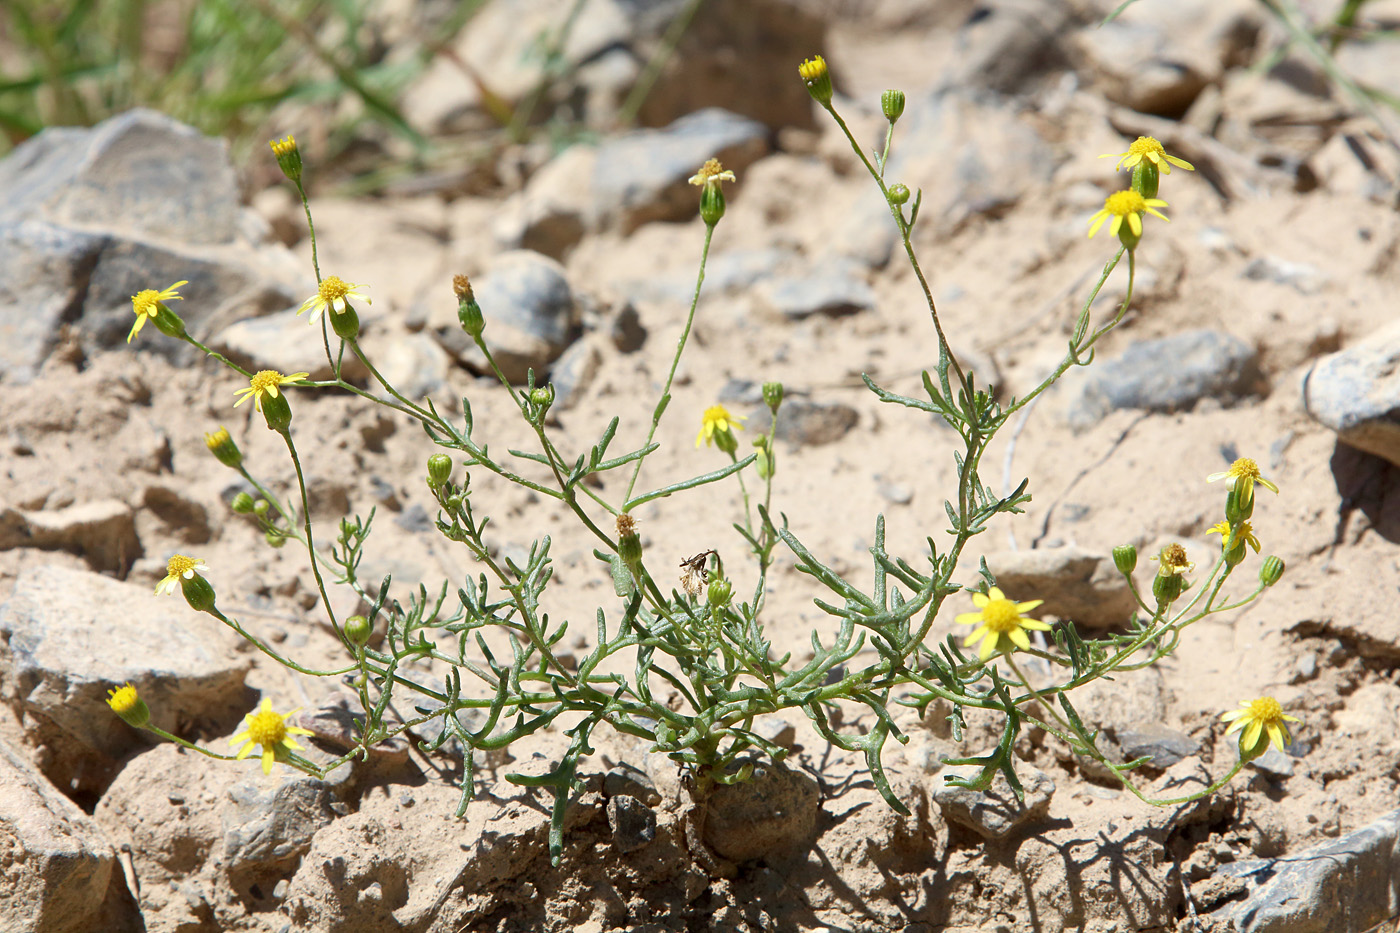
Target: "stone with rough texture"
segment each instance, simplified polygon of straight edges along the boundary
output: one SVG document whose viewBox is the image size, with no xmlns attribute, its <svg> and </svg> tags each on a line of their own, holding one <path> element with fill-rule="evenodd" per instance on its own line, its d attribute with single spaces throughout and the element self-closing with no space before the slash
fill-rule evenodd
<svg viewBox="0 0 1400 933">
<path fill-rule="evenodd" d="M 1160 412 L 1188 409 L 1207 396 L 1227 404 L 1259 391 L 1261 379 L 1257 350 L 1232 335 L 1206 330 L 1195 330 L 1163 338 L 1134 342 L 1117 358 L 1099 362 L 1078 381 L 1078 396 L 1067 415 L 1071 426 L 1079 431 L 1092 426 L 1113 410 L 1138 409 Z"/>
<path fill-rule="evenodd" d="M 0 606 L 0 669 L 5 701 L 23 716 L 28 743 L 38 748 L 40 769 L 56 783 L 84 791 L 101 790 L 110 781 L 119 759 L 142 744 L 141 735 L 118 720 L 107 705 L 108 690 L 130 681 L 149 705 L 154 725 L 183 736 L 205 729 L 224 735 L 248 709 L 243 678 L 250 667 L 244 642 L 212 617 L 192 611 L 179 596 L 156 598 L 147 587 L 121 583 L 95 573 L 41 565 L 22 573 L 8 602 Z"/>
<path fill-rule="evenodd" d="M 1122 753 L 1122 761 L 1131 761 L 1147 755 L 1153 760 L 1145 767 L 1151 770 L 1164 770 L 1189 757 L 1201 754 L 1201 743 L 1193 737 L 1155 722 L 1143 722 L 1129 726 L 1117 728 L 1115 736 Z"/>
<path fill-rule="evenodd" d="M 609 799 L 606 810 L 609 826 L 613 834 L 613 846 L 620 854 L 626 854 L 642 848 L 654 840 L 656 833 L 656 813 L 635 797 L 623 795 Z"/>
<path fill-rule="evenodd" d="M 801 277 L 777 278 L 765 283 L 760 289 L 762 299 L 786 318 L 798 320 L 814 315 L 822 315 L 834 317 L 864 311 L 874 307 L 876 303 L 874 291 L 865 280 L 840 264 L 834 265 L 829 264 Z"/>
<path fill-rule="evenodd" d="M 986 555 L 987 565 L 995 577 L 1000 588 L 1017 602 L 1041 598 L 1045 603 L 1031 614 L 1043 613 L 1074 622 L 1082 627 L 1100 629 L 1125 625 L 1136 608 L 1136 602 L 1126 580 L 1117 572 L 1111 557 L 1071 547 L 1058 547 L 990 553 Z"/>
<path fill-rule="evenodd" d="M 1222 908 L 1237 933 L 1364 933 L 1400 912 L 1400 809 L 1360 829 L 1325 844 L 1277 858 L 1228 863 L 1217 869 L 1222 875 L 1246 880 L 1250 890 L 1245 899 Z"/>
<path fill-rule="evenodd" d="M 978 87 L 1004 94 L 1017 93 L 1048 74 L 1065 70 L 1069 63 L 1065 42 L 1066 33 L 1075 25 L 1072 6 L 1052 0 L 996 0 L 977 6 L 976 15 L 969 16 L 956 35 L 958 54 L 951 58 L 939 83 L 943 87 L 957 88 Z"/>
<path fill-rule="evenodd" d="M 144 553 L 135 528 L 134 514 L 126 504 L 114 499 L 75 504 L 63 509 L 30 511 L 11 509 L 0 510 L 0 551 L 23 547 L 45 550 L 62 550 L 81 555 L 96 570 L 125 574 Z"/>
<path fill-rule="evenodd" d="M 1303 380 L 1303 405 L 1310 416 L 1336 433 L 1342 442 L 1400 465 L 1400 325 L 1392 325 L 1347 348 L 1318 360 Z"/>
<path fill-rule="evenodd" d="M 0 860 L 0 928 L 29 933 L 87 933 L 98 930 L 118 933 L 145 930 L 139 909 L 128 890 L 115 851 L 96 822 L 46 780 L 20 753 L 0 739 Z"/>
<path fill-rule="evenodd" d="M 309 849 L 316 831 L 334 821 L 331 786 L 325 782 L 296 772 L 286 771 L 274 785 L 264 780 L 247 781 L 230 789 L 221 816 L 223 828 L 223 869 L 233 878 L 279 866 L 290 866 Z"/>
<path fill-rule="evenodd" d="M 809 844 L 814 835 L 820 801 L 817 786 L 809 777 L 782 766 L 769 763 L 755 763 L 753 777 L 749 781 L 715 787 L 707 800 L 704 827 L 704 841 L 720 855 L 737 863 L 767 856 L 778 856 Z"/>
<path fill-rule="evenodd" d="M 971 781 L 979 776 L 981 769 L 973 766 L 945 766 L 932 783 L 929 794 L 949 821 L 966 827 L 986 839 L 1003 839 L 1020 829 L 1034 825 L 1047 815 L 1055 789 L 1054 781 L 1045 773 L 1023 762 L 1017 762 L 1017 774 L 1024 791 L 1024 800 L 1018 800 L 1003 774 L 998 772 L 990 787 L 984 791 L 973 790 L 946 783 L 949 776 Z"/>
<path fill-rule="evenodd" d="M 852 407 L 841 402 L 820 403 L 800 398 L 789 397 L 784 401 L 775 434 L 776 438 L 802 446 L 815 446 L 835 442 L 847 434 L 858 423 L 859 413 Z M 768 410 L 764 408 L 756 416 L 765 418 Z"/>
</svg>

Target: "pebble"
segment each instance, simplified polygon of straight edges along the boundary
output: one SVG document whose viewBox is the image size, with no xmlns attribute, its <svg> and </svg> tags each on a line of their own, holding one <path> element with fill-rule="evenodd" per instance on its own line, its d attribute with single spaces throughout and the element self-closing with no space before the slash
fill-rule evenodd
<svg viewBox="0 0 1400 933">
<path fill-rule="evenodd" d="M 1342 442 L 1400 466 L 1400 372 L 1400 325 L 1390 325 L 1347 348 L 1318 360 L 1302 380 L 1303 407 L 1313 419 L 1335 432 Z"/>
<path fill-rule="evenodd" d="M 971 781 L 980 775 L 979 767 L 946 765 L 930 785 L 930 795 L 948 820 L 972 830 L 985 839 L 1003 839 L 1020 829 L 1034 825 L 1046 817 L 1055 789 L 1054 781 L 1045 773 L 1023 762 L 1017 762 L 1017 774 L 1024 791 L 1024 800 L 1018 800 L 1003 774 L 998 772 L 991 786 L 986 791 L 977 791 L 945 783 L 949 776 Z"/>
</svg>

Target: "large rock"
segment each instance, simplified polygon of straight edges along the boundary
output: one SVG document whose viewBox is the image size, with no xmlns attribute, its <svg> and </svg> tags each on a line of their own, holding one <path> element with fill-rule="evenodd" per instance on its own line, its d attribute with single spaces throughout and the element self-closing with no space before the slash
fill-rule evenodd
<svg viewBox="0 0 1400 933">
<path fill-rule="evenodd" d="M 808 776 L 776 764 L 756 762 L 753 777 L 748 781 L 715 787 L 706 803 L 704 841 L 723 857 L 740 862 L 767 856 L 780 856 L 809 844 L 815 835 L 817 814 L 820 807 L 818 787 Z"/>
<path fill-rule="evenodd" d="M 1017 762 L 1017 775 L 1023 787 L 1023 799 L 1018 799 L 1003 774 L 998 772 L 989 788 L 983 791 L 974 790 L 947 783 L 948 777 L 970 780 L 979 777 L 980 769 L 974 766 L 946 766 L 934 780 L 929 790 L 932 800 L 938 804 L 947 820 L 970 829 L 985 839 L 1002 839 L 1023 828 L 1032 826 L 1046 817 L 1055 791 L 1055 784 L 1047 774 L 1023 762 Z"/>
<path fill-rule="evenodd" d="M 125 574 L 144 553 L 135 528 L 134 512 L 124 503 L 112 499 L 80 503 L 56 510 L 23 510 L 8 508 L 0 512 L 0 551 L 15 548 L 35 548 L 45 550 L 63 550 L 83 556 L 95 570 Z"/>
<path fill-rule="evenodd" d="M 269 243 L 266 227 L 240 205 L 237 181 L 224 141 L 205 138 L 192 129 L 153 111 L 133 110 L 91 129 L 51 128 L 20 145 L 0 165 L 0 339 L 0 371 L 19 382 L 31 378 L 56 343 L 60 326 L 75 323 L 84 341 L 99 349 L 123 345 L 134 319 L 129 298 L 143 288 L 161 289 L 185 279 L 181 303 L 170 303 L 197 335 L 206 335 L 217 323 L 286 306 L 311 285 L 288 250 Z M 192 349 L 146 328 L 140 346 L 181 359 L 193 358 Z"/>
<path fill-rule="evenodd" d="M 130 893 L 114 850 L 95 821 L 56 789 L 14 749 L 0 739 L 0 839 L 4 840 L 0 877 L 0 927 L 28 933 L 86 933 L 97 930 L 125 933 L 145 930 L 140 911 Z"/>
<path fill-rule="evenodd" d="M 250 705 L 244 696 L 244 678 L 251 665 L 243 641 L 211 617 L 193 611 L 178 597 L 157 598 L 148 588 L 121 583 L 97 574 L 52 566 L 38 566 L 20 576 L 10 600 L 0 607 L 0 668 L 3 698 L 22 717 L 28 742 L 39 749 L 39 765 L 54 783 L 82 792 L 102 791 L 110 781 L 121 757 L 141 746 L 141 735 L 120 721 L 107 705 L 108 689 L 131 682 L 148 705 L 155 725 L 184 736 L 204 730 L 226 735 Z"/>
<path fill-rule="evenodd" d="M 1385 328 L 1352 346 L 1318 360 L 1310 369 L 1302 383 L 1304 407 L 1311 417 L 1337 433 L 1339 440 L 1400 466 L 1400 323 Z"/>
<path fill-rule="evenodd" d="M 1072 547 L 1060 547 L 990 553 L 986 555 L 987 566 L 996 577 L 998 586 L 1018 601 L 1041 599 L 1045 601 L 1038 611 L 1053 615 L 1091 629 L 1102 629 L 1126 625 L 1137 608 L 1137 603 L 1127 582 L 1117 571 L 1111 558 Z"/>
</svg>

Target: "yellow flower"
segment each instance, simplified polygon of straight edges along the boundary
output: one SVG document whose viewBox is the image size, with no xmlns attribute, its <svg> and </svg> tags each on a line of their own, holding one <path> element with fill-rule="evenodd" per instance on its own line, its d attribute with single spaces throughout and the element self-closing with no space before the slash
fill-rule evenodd
<svg viewBox="0 0 1400 933">
<path fill-rule="evenodd" d="M 307 322 L 314 323 L 329 306 L 337 314 L 344 312 L 347 306 L 347 299 L 363 300 L 367 305 L 372 303 L 368 297 L 353 290 L 368 287 L 345 282 L 337 276 L 331 275 L 322 280 L 316 294 L 307 299 L 301 306 L 297 313 L 299 315 L 308 310 L 312 310 Z"/>
<path fill-rule="evenodd" d="M 261 746 L 262 771 L 266 774 L 270 773 L 273 763 L 284 750 L 298 750 L 302 748 L 290 735 L 313 735 L 310 730 L 287 725 L 286 721 L 299 710 L 293 709 L 284 715 L 272 711 L 270 699 L 263 699 L 260 710 L 246 715 L 245 719 L 246 729 L 232 738 L 230 744 L 245 743 L 235 757 L 240 761 L 251 755 L 256 746 Z"/>
<path fill-rule="evenodd" d="M 1159 554 L 1148 559 L 1161 562 L 1158 573 L 1159 576 L 1181 575 L 1194 570 L 1194 562 L 1189 561 L 1187 553 L 1184 547 L 1176 542 L 1164 547 Z"/>
<path fill-rule="evenodd" d="M 703 441 L 708 447 L 717 435 L 728 435 L 732 440 L 732 431 L 743 429 L 739 423 L 747 418 L 743 416 L 737 416 L 730 414 L 724 406 L 717 404 L 706 409 L 702 417 L 702 426 L 697 436 L 695 445 L 697 449 Z"/>
<path fill-rule="evenodd" d="M 1284 714 L 1278 701 L 1270 696 L 1241 702 L 1241 708 L 1222 714 L 1222 721 L 1234 721 L 1225 734 L 1231 734 L 1241 729 L 1245 730 L 1240 740 L 1240 748 L 1243 755 L 1261 754 L 1266 743 L 1260 741 L 1267 732 L 1267 742 L 1271 742 L 1279 751 L 1283 751 L 1285 744 L 1291 743 L 1291 737 L 1285 722 L 1300 722 L 1297 718 Z"/>
<path fill-rule="evenodd" d="M 1154 208 L 1167 206 L 1167 202 L 1154 198 L 1144 198 L 1139 192 L 1129 189 L 1114 193 L 1106 198 L 1104 208 L 1092 216 L 1088 237 L 1092 238 L 1104 222 L 1111 216 L 1110 235 L 1117 236 L 1125 219 L 1133 236 L 1142 236 L 1142 213 L 1149 213 L 1166 221 L 1169 219 Z"/>
<path fill-rule="evenodd" d="M 1133 168 L 1145 159 L 1164 174 L 1170 174 L 1171 166 L 1174 165 L 1189 171 L 1195 171 L 1190 163 L 1166 153 L 1161 143 L 1153 137 L 1140 136 L 1130 146 L 1127 152 L 1100 156 L 1100 158 L 1116 157 L 1120 159 L 1114 170 Z"/>
<path fill-rule="evenodd" d="M 828 66 L 822 56 L 816 55 L 812 59 L 804 60 L 799 67 L 799 75 L 808 89 L 811 97 L 824 106 L 830 103 L 834 92 Z"/>
<path fill-rule="evenodd" d="M 193 578 L 200 569 L 205 566 L 205 560 L 176 554 L 169 559 L 167 566 L 167 576 L 160 581 L 155 589 L 155 595 L 166 595 L 174 592 L 180 588 L 180 580 Z"/>
<path fill-rule="evenodd" d="M 1247 543 L 1258 554 L 1260 550 L 1260 542 L 1254 534 L 1250 521 L 1241 521 L 1238 535 L 1236 539 L 1237 547 Z M 1206 532 L 1220 534 L 1222 538 L 1222 550 L 1229 539 L 1230 533 L 1230 524 L 1225 521 L 1220 521 Z"/>
<path fill-rule="evenodd" d="M 129 681 L 122 687 L 109 689 L 108 706 L 122 719 L 134 727 L 140 728 L 150 721 L 150 712 L 144 701 L 140 698 L 136 689 Z"/>
<path fill-rule="evenodd" d="M 298 146 L 293 136 L 289 135 L 281 140 L 270 140 L 269 144 L 280 167 L 286 177 L 298 184 L 302 173 L 302 161 Z"/>
<path fill-rule="evenodd" d="M 718 159 L 711 158 L 702 166 L 696 174 L 689 179 L 689 183 L 697 186 L 716 187 L 723 181 L 736 181 L 736 177 L 732 171 L 723 169 L 722 165 Z"/>
<path fill-rule="evenodd" d="M 1257 483 L 1277 494 L 1279 490 L 1275 484 L 1262 476 L 1255 460 L 1248 458 L 1238 458 L 1228 470 L 1211 474 L 1207 478 L 1207 483 L 1225 480 L 1228 489 L 1239 489 L 1239 501 L 1244 502 L 1252 501 L 1253 486 Z"/>
<path fill-rule="evenodd" d="M 1006 598 L 1004 593 L 997 587 L 991 587 L 988 594 L 973 593 L 972 600 L 978 611 L 956 615 L 955 621 L 960 624 L 975 624 L 979 626 L 964 641 L 965 646 L 971 646 L 980 640 L 982 644 L 979 653 L 981 660 L 985 660 L 998 650 L 1000 639 L 1004 636 L 1015 646 L 1024 649 L 1029 648 L 1030 644 L 1026 629 L 1045 631 L 1052 629 L 1050 625 L 1035 619 L 1025 618 L 1021 614 L 1042 605 L 1043 599 L 1017 603 Z"/>
<path fill-rule="evenodd" d="M 276 157 L 280 158 L 299 151 L 297 144 L 293 136 L 289 134 L 284 138 L 280 140 L 275 139 L 268 142 Z"/>
<path fill-rule="evenodd" d="M 187 284 L 189 280 L 181 280 L 163 290 L 146 289 L 131 297 L 134 312 L 137 317 L 127 339 L 128 344 L 138 334 L 148 319 L 153 318 L 159 310 L 159 304 L 164 301 L 183 300 L 176 290 Z"/>
<path fill-rule="evenodd" d="M 237 407 L 253 397 L 257 410 L 262 412 L 262 400 L 265 395 L 276 399 L 280 395 L 279 387 L 308 377 L 309 373 L 305 372 L 283 375 L 275 371 L 267 370 L 258 372 L 251 377 L 249 387 L 235 391 L 242 396 L 233 407 Z"/>
</svg>

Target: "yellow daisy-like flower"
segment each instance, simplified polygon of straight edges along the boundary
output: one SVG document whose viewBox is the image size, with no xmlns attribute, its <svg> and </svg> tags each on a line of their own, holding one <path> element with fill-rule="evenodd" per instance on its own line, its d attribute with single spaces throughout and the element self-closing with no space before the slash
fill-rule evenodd
<svg viewBox="0 0 1400 933">
<path fill-rule="evenodd" d="M 1247 521 L 1241 521 L 1236 544 L 1248 544 L 1256 553 L 1260 553 L 1260 542 L 1253 532 L 1251 523 Z M 1210 528 L 1206 533 L 1216 533 L 1221 535 L 1222 549 L 1228 541 L 1230 534 L 1230 524 L 1226 521 L 1221 521 Z"/>
<path fill-rule="evenodd" d="M 689 179 L 690 184 L 698 186 L 715 187 L 724 181 L 736 182 L 736 176 L 732 171 L 723 169 L 722 165 L 718 159 L 711 158 L 702 166 L 696 174 Z"/>
<path fill-rule="evenodd" d="M 1145 198 L 1137 191 L 1129 189 L 1114 193 L 1106 198 L 1104 208 L 1092 216 L 1088 237 L 1092 238 L 1106 220 L 1111 217 L 1110 234 L 1116 237 L 1125 220 L 1134 236 L 1142 236 L 1142 213 L 1149 213 L 1169 222 L 1169 220 L 1155 208 L 1168 206 L 1166 201 L 1154 198 Z"/>
<path fill-rule="evenodd" d="M 245 720 L 246 729 L 229 740 L 231 745 L 245 743 L 235 756 L 240 761 L 250 756 L 257 746 L 261 746 L 262 771 L 266 774 L 270 773 L 273 763 L 283 750 L 301 750 L 301 746 L 290 735 L 313 735 L 310 730 L 287 725 L 287 720 L 299 710 L 294 709 L 285 714 L 273 712 L 270 699 L 263 699 L 260 710 L 246 715 Z"/>
<path fill-rule="evenodd" d="M 306 372 L 283 375 L 275 371 L 267 370 L 258 372 L 251 377 L 249 387 L 235 391 L 242 396 L 235 404 L 235 408 L 252 398 L 255 400 L 255 406 L 258 411 L 262 411 L 262 400 L 265 395 L 276 399 L 280 393 L 280 386 L 307 378 L 310 374 Z"/>
<path fill-rule="evenodd" d="M 150 711 L 134 686 L 128 681 L 123 687 L 109 689 L 108 703 L 113 712 L 130 725 L 139 729 L 150 721 Z"/>
<path fill-rule="evenodd" d="M 1207 478 L 1207 483 L 1225 480 L 1228 489 L 1239 489 L 1239 498 L 1242 503 L 1252 501 L 1253 486 L 1257 483 L 1277 494 L 1279 490 L 1275 484 L 1262 476 L 1257 462 L 1249 458 L 1238 458 L 1228 470 L 1210 474 Z"/>
<path fill-rule="evenodd" d="M 297 315 L 310 310 L 309 323 L 315 323 L 328 307 L 335 313 L 343 313 L 347 306 L 347 299 L 363 300 L 367 305 L 372 303 L 370 298 L 354 290 L 368 286 L 347 283 L 334 275 L 325 277 L 318 287 L 317 293 L 306 300 L 298 310 Z"/>
<path fill-rule="evenodd" d="M 1164 547 L 1158 555 L 1155 555 L 1148 559 L 1160 562 L 1158 574 L 1162 576 L 1173 575 L 1179 576 L 1194 570 L 1195 563 L 1190 561 L 1184 547 L 1178 543 L 1173 543 Z"/>
<path fill-rule="evenodd" d="M 1115 170 L 1134 167 L 1145 160 L 1160 170 L 1162 174 L 1170 174 L 1172 164 L 1191 172 L 1195 169 L 1190 163 L 1166 153 L 1162 145 L 1157 139 L 1147 136 L 1140 136 L 1130 146 L 1127 152 L 1101 155 L 1100 158 L 1120 158 Z"/>
<path fill-rule="evenodd" d="M 166 595 L 172 593 L 181 588 L 180 580 L 193 578 L 205 565 L 205 560 L 176 554 L 169 559 L 167 566 L 167 575 L 157 585 L 154 591 L 156 595 Z"/>
<path fill-rule="evenodd" d="M 741 422 L 747 418 L 743 416 L 736 416 L 729 413 L 725 407 L 717 404 L 706 409 L 702 416 L 702 426 L 697 436 L 695 445 L 698 449 L 702 442 L 709 446 L 717 435 L 728 434 L 732 435 L 732 431 L 742 430 Z"/>
<path fill-rule="evenodd" d="M 127 339 L 128 344 L 138 334 L 148 319 L 153 318 L 158 312 L 160 303 L 164 301 L 183 300 L 177 290 L 188 283 L 188 280 L 181 280 L 162 290 L 146 289 L 131 297 L 132 304 L 136 319 Z"/>
<path fill-rule="evenodd" d="M 1221 714 L 1222 721 L 1234 721 L 1225 734 L 1231 734 L 1244 728 L 1240 741 L 1241 752 L 1246 755 L 1263 752 L 1265 743 L 1261 741 L 1267 733 L 1267 742 L 1271 742 L 1279 751 L 1283 751 L 1285 744 L 1291 744 L 1291 736 L 1285 723 L 1301 721 L 1283 713 L 1281 705 L 1275 698 L 1265 696 L 1252 700 L 1241 701 L 1241 708 Z"/>
<path fill-rule="evenodd" d="M 979 651 L 980 660 L 985 660 L 999 650 L 1000 641 L 1004 636 L 1014 646 L 1025 649 L 1031 645 L 1025 630 L 1049 631 L 1052 626 L 1041 621 L 1024 617 L 1020 614 L 1042 606 L 1043 599 L 1017 603 L 1009 600 L 999 588 L 992 586 L 987 594 L 973 593 L 972 600 L 978 611 L 956 615 L 955 621 L 960 624 L 974 624 L 979 626 L 966 639 L 964 644 L 969 647 L 979 641 L 983 642 Z"/>
</svg>

